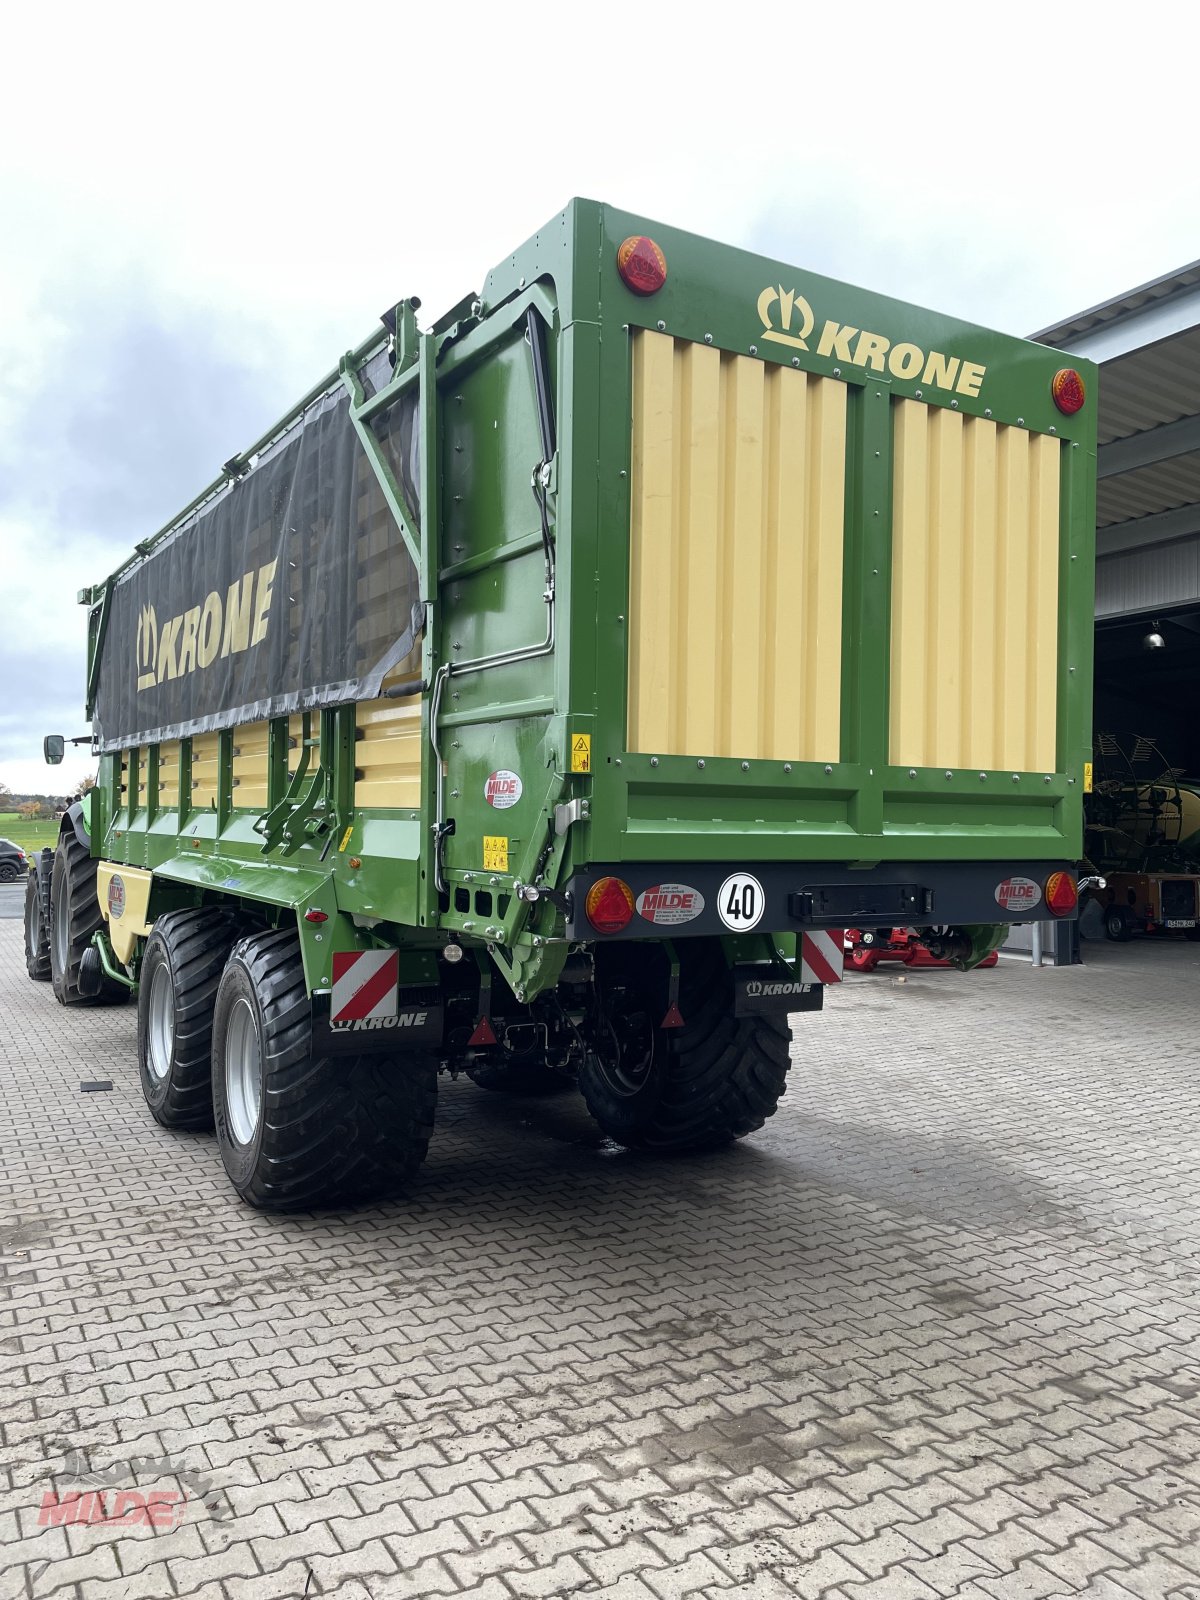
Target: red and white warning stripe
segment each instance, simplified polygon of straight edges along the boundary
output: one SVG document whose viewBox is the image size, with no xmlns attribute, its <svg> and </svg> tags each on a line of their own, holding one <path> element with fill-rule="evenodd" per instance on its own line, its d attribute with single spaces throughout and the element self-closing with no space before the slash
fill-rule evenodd
<svg viewBox="0 0 1200 1600">
<path fill-rule="evenodd" d="M 842 932 L 821 931 L 801 934 L 799 955 L 800 961 L 800 977 L 803 982 L 817 984 L 830 984 L 842 981 L 844 953 Z"/>
<path fill-rule="evenodd" d="M 370 950 L 368 951 L 335 953 L 333 957 L 333 981 L 331 999 L 331 1023 L 394 1016 L 398 1013 L 399 956 L 398 951 Z"/>
</svg>

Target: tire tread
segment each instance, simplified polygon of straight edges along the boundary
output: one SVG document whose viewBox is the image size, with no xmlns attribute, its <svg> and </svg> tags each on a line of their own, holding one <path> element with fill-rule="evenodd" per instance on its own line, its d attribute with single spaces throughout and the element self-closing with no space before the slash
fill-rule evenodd
<svg viewBox="0 0 1200 1600">
<path fill-rule="evenodd" d="M 290 929 L 243 938 L 233 949 L 229 964 L 239 963 L 256 994 L 261 1018 L 264 1082 L 261 1144 L 249 1173 L 239 1174 L 232 1164 L 236 1155 L 223 1117 L 223 1077 L 214 1042 L 214 1096 L 222 1155 L 231 1178 L 244 1200 L 261 1209 L 283 1211 L 355 1204 L 392 1193 L 411 1177 L 425 1157 L 434 1122 L 437 1088 L 436 1062 L 424 1055 L 401 1061 L 375 1055 L 311 1056 L 310 1005 L 298 939 Z"/>
<path fill-rule="evenodd" d="M 598 1070 L 587 1067 L 580 1074 L 580 1087 L 591 1114 L 604 1130 L 626 1145 L 667 1153 L 716 1148 L 760 1129 L 774 1113 L 785 1091 L 791 1035 L 786 1022 L 769 1016 L 735 1017 L 731 979 L 720 944 L 696 941 L 685 957 L 681 973 L 680 1007 L 685 1025 L 666 1034 L 661 1065 L 661 1091 L 633 1127 Z"/>
</svg>

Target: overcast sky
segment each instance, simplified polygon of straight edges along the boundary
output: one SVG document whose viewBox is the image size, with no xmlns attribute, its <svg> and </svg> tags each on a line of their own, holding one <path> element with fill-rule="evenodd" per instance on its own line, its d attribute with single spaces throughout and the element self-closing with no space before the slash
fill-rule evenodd
<svg viewBox="0 0 1200 1600">
<path fill-rule="evenodd" d="M 403 294 L 419 293 L 431 319 L 482 281 L 487 269 L 578 193 L 1007 331 L 1025 334 L 1200 256 L 1200 168 L 1195 153 L 1196 8 L 1075 5 L 688 5 L 521 8 L 415 5 L 114 4 L 5 7 L 0 105 L 0 553 L 8 622 L 0 632 L 0 779 L 16 789 L 72 786 L 90 764 L 81 757 L 52 776 L 39 760 L 42 732 L 83 733 L 83 585 L 100 579 L 322 374 Z"/>
</svg>

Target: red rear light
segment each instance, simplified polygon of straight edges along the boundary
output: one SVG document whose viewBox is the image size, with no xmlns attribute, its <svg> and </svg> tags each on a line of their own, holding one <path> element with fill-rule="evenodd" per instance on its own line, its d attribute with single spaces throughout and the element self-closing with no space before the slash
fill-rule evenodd
<svg viewBox="0 0 1200 1600">
<path fill-rule="evenodd" d="M 631 921 L 635 907 L 634 895 L 630 887 L 621 879 L 608 875 L 594 883 L 588 892 L 585 903 L 586 914 L 593 927 L 603 934 L 617 933 L 624 930 Z"/>
<path fill-rule="evenodd" d="M 1076 879 L 1071 872 L 1059 871 L 1050 875 L 1045 886 L 1045 898 L 1047 907 L 1054 916 L 1063 916 L 1075 909 L 1078 899 Z"/>
<path fill-rule="evenodd" d="M 1051 380 L 1051 394 L 1057 408 L 1066 415 L 1072 415 L 1078 412 L 1085 403 L 1086 391 L 1081 375 L 1074 369 L 1059 369 Z"/>
<path fill-rule="evenodd" d="M 618 272 L 625 284 L 636 294 L 646 296 L 656 293 L 665 283 L 667 272 L 665 257 L 657 244 L 646 236 L 631 236 L 620 245 L 617 256 Z"/>
</svg>

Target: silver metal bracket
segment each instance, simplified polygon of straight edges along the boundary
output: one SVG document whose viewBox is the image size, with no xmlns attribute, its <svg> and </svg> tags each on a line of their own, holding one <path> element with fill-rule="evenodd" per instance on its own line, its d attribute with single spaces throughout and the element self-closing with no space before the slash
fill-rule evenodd
<svg viewBox="0 0 1200 1600">
<path fill-rule="evenodd" d="M 560 837 L 565 834 L 573 822 L 590 821 L 590 800 L 586 797 L 577 797 L 568 802 L 557 804 L 554 810 L 554 822 L 555 834 Z"/>
</svg>

